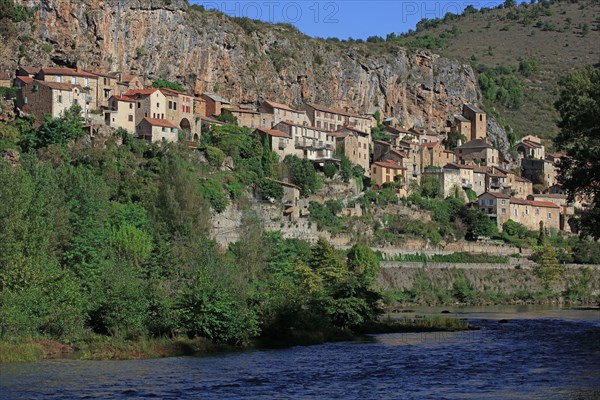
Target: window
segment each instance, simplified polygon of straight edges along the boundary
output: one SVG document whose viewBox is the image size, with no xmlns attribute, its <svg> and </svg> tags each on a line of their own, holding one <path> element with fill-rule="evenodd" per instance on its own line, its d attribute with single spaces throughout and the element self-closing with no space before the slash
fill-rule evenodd
<svg viewBox="0 0 600 400">
<path fill-rule="evenodd" d="M 87 87 L 89 86 L 89 78 L 84 78 L 84 86 Z"/>
<path fill-rule="evenodd" d="M 164 127 L 162 127 L 162 132 L 166 132 L 166 128 Z"/>
<path fill-rule="evenodd" d="M 526 206 L 525 210 L 525 214 L 528 215 L 529 215 L 529 210 Z"/>
<path fill-rule="evenodd" d="M 502 199 L 501 202 L 502 205 L 506 205 L 506 200 L 504 199 Z"/>
<path fill-rule="evenodd" d="M 128 121 L 131 122 L 133 121 L 133 115 L 129 115 L 128 117 Z"/>
<path fill-rule="evenodd" d="M 156 104 L 157 109 L 158 108 L 160 108 L 160 104 L 158 101 Z"/>
<path fill-rule="evenodd" d="M 518 216 L 518 209 L 515 208 L 514 211 L 514 215 L 517 216 Z"/>
<path fill-rule="evenodd" d="M 168 109 L 172 109 L 172 101 L 169 101 L 168 104 Z"/>
<path fill-rule="evenodd" d="M 552 217 L 552 213 L 548 212 L 547 217 L 549 219 L 553 218 Z"/>
<path fill-rule="evenodd" d="M 141 102 L 137 102 L 137 108 L 141 108 Z"/>
<path fill-rule="evenodd" d="M 129 109 L 132 109 L 133 108 L 133 104 L 131 102 L 129 105 Z"/>
<path fill-rule="evenodd" d="M 60 76 L 56 76 L 56 82 L 60 82 L 58 83 L 62 82 L 62 77 Z"/>
<path fill-rule="evenodd" d="M 58 100 L 57 101 L 58 103 L 62 103 L 62 95 L 58 95 Z"/>
<path fill-rule="evenodd" d="M 536 216 L 539 215 L 540 211 L 541 210 L 537 209 L 536 208 L 535 213 Z"/>
<path fill-rule="evenodd" d="M 77 78 L 73 77 L 71 79 L 71 84 L 75 85 L 76 83 L 76 79 Z"/>
<path fill-rule="evenodd" d="M 501 212 L 504 216 L 506 213 L 506 208 L 502 208 Z"/>
<path fill-rule="evenodd" d="M 377 168 L 375 167 L 373 167 L 373 174 L 376 174 L 377 172 Z"/>
<path fill-rule="evenodd" d="M 479 118 L 480 116 L 480 122 L 482 122 L 482 115 L 480 114 Z"/>
<path fill-rule="evenodd" d="M 24 97 L 24 104 L 27 104 L 28 102 L 28 98 L 26 97 Z"/>
<path fill-rule="evenodd" d="M 175 102 L 173 102 L 173 110 L 177 110 L 177 103 Z"/>
</svg>

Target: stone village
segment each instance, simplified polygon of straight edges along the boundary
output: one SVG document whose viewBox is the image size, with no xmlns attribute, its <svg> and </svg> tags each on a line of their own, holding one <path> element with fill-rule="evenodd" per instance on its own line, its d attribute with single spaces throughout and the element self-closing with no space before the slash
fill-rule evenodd
<svg viewBox="0 0 600 400">
<path fill-rule="evenodd" d="M 36 123 L 40 124 L 46 114 L 57 118 L 74 103 L 80 105 L 82 114 L 90 127 L 107 126 L 115 129 L 122 128 L 137 138 L 151 142 L 167 142 L 186 141 L 190 147 L 195 148 L 203 126 L 221 125 L 227 116 L 241 126 L 249 127 L 253 133 L 262 137 L 281 160 L 291 154 L 311 161 L 320 169 L 327 163 L 340 164 L 336 154 L 345 154 L 353 165 L 359 165 L 374 189 L 393 186 L 399 196 L 407 196 L 423 176 L 433 175 L 439 180 L 443 198 L 452 195 L 459 196 L 484 212 L 501 227 L 510 219 L 536 231 L 542 224 L 545 228 L 570 231 L 568 221 L 575 209 L 587 206 L 581 199 L 570 203 L 557 180 L 557 163 L 564 154 L 547 152 L 541 140 L 533 135 L 528 135 L 516 142 L 511 150 L 514 160 L 507 160 L 488 138 L 486 113 L 473 104 L 463 104 L 461 115 L 454 115 L 442 132 L 420 127 L 405 127 L 393 117 L 376 120 L 380 113 L 359 114 L 349 109 L 331 108 L 317 104 L 305 103 L 295 108 L 267 99 L 259 99 L 256 106 L 236 105 L 215 93 L 187 93 L 165 88 L 147 87 L 142 77 L 118 73 L 104 73 L 68 68 L 20 66 L 14 75 L 2 73 L 0 85 L 19 87 L 14 106 L 22 114 L 35 116 Z M 281 182 L 284 188 L 285 215 L 294 220 L 306 213 L 298 207 L 299 190 L 288 182 Z M 389 140 L 374 140 L 370 132 L 379 125 Z M 458 141 L 452 149 L 444 143 L 450 134 L 458 135 Z M 93 140 L 94 129 L 89 129 Z"/>
</svg>

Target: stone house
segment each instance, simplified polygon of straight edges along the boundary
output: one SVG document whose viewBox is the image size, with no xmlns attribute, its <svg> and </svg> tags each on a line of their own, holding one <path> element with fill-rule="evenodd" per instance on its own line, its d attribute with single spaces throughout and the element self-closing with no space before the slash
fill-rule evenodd
<svg viewBox="0 0 600 400">
<path fill-rule="evenodd" d="M 543 190 L 553 185 L 557 182 L 557 170 L 554 162 L 543 159 L 539 159 L 523 158 L 521 161 L 522 175 L 529 180 L 535 185 L 541 185 L 545 188 Z"/>
<path fill-rule="evenodd" d="M 449 163 L 444 166 L 443 170 L 444 172 L 454 170 L 458 171 L 458 173 L 460 180 L 459 182 L 461 187 L 466 190 L 466 189 L 470 189 L 474 190 L 474 165 L 466 165 L 454 163 Z"/>
<path fill-rule="evenodd" d="M 261 120 L 260 114 L 258 111 L 246 109 L 238 108 L 232 108 L 230 109 L 223 109 L 223 114 L 229 114 L 236 118 L 238 126 L 244 127 L 248 127 L 253 129 L 257 128 L 261 126 L 260 122 Z"/>
<path fill-rule="evenodd" d="M 454 151 L 458 162 L 466 164 L 468 163 L 472 163 L 489 166 L 500 166 L 501 161 L 499 151 L 492 146 L 486 139 L 475 139 L 456 147 Z"/>
<path fill-rule="evenodd" d="M 539 202 L 543 202 L 552 203 L 560 207 L 560 217 L 559 226 L 560 230 L 566 230 L 568 217 L 575 214 L 575 203 L 569 202 L 567 196 L 563 194 L 528 194 L 527 199 Z"/>
<path fill-rule="evenodd" d="M 89 72 L 97 76 L 98 88 L 97 87 L 98 98 L 97 100 L 98 108 L 108 106 L 108 102 L 111 96 L 120 94 L 120 88 L 118 84 L 119 80 L 117 74 L 110 74 L 95 72 Z"/>
<path fill-rule="evenodd" d="M 272 128 L 280 122 L 286 122 L 292 124 L 303 126 L 307 126 L 311 125 L 305 110 L 296 110 L 286 105 L 267 100 L 263 100 L 259 105 L 260 119 L 261 117 L 260 126 L 262 128 Z M 320 128 L 319 131 L 323 131 Z"/>
<path fill-rule="evenodd" d="M 310 126 L 296 124 L 285 121 L 281 121 L 272 128 L 283 132 L 289 136 L 293 141 L 295 152 L 299 157 L 313 161 L 318 161 L 334 160 L 334 154 L 336 143 L 336 138 L 331 132 L 327 132 Z"/>
<path fill-rule="evenodd" d="M 167 106 L 166 97 L 162 91 L 156 88 L 147 88 L 149 89 L 131 90 L 125 93 L 126 97 L 132 98 L 136 101 L 135 108 L 135 123 L 136 127 L 144 118 L 150 118 L 158 120 L 164 120 L 167 114 Z"/>
<path fill-rule="evenodd" d="M 254 132 L 260 135 L 263 143 L 265 139 L 267 140 L 271 150 L 277 154 L 281 162 L 286 156 L 291 155 L 289 156 L 295 155 L 301 158 L 303 157 L 303 152 L 295 147 L 294 142 L 289 134 L 275 129 L 259 128 Z"/>
<path fill-rule="evenodd" d="M 519 140 L 515 145 L 514 148 L 518 156 L 518 160 L 525 158 L 530 159 L 534 159 L 543 160 L 545 157 L 545 148 L 542 144 L 541 139 L 533 135 L 527 135 Z"/>
<path fill-rule="evenodd" d="M 360 165 L 365 170 L 365 174 L 369 174 L 370 170 L 369 166 L 370 142 L 371 137 L 370 134 L 353 128 L 347 128 L 347 127 L 331 133 L 336 142 L 335 147 L 337 149 L 342 149 L 350 161 L 354 165 Z"/>
<path fill-rule="evenodd" d="M 99 87 L 99 79 L 98 75 L 83 70 L 68 68 L 55 68 L 50 67 L 46 68 L 41 68 L 35 76 L 36 79 L 44 81 L 62 83 L 68 83 L 72 85 L 79 85 L 85 93 L 85 101 L 82 105 L 82 107 L 86 113 L 90 111 L 99 109 L 101 102 Z"/>
<path fill-rule="evenodd" d="M 35 79 L 28 76 L 16 76 L 13 82 L 13 86 L 16 87 L 23 87 L 33 82 L 34 80 Z"/>
<path fill-rule="evenodd" d="M 24 77 L 35 78 L 38 73 L 41 69 L 39 67 L 25 66 L 19 66 L 16 72 L 16 76 L 19 77 L 19 76 Z"/>
<path fill-rule="evenodd" d="M 299 204 L 300 196 L 300 188 L 297 186 L 287 182 L 280 182 L 278 181 L 281 185 L 283 189 L 283 196 L 281 200 L 284 207 L 284 216 L 288 217 L 290 221 L 295 221 L 299 219 L 300 215 L 300 208 Z"/>
<path fill-rule="evenodd" d="M 143 89 L 144 85 L 141 77 L 136 75 L 120 73 L 118 74 L 117 91 L 119 96 L 124 95 L 127 91 L 132 90 L 136 90 Z"/>
<path fill-rule="evenodd" d="M 472 141 L 479 139 L 485 139 L 487 135 L 487 120 L 486 113 L 478 107 L 474 105 L 470 104 L 464 104 L 463 106 L 462 115 L 470 121 L 470 125 L 471 131 L 470 136 L 466 135 L 467 139 Z"/>
<path fill-rule="evenodd" d="M 456 193 L 465 200 L 468 198 L 462 189 L 460 170 L 451 168 L 448 169 L 444 168 L 439 170 L 427 170 L 422 173 L 421 177 L 428 176 L 432 176 L 436 177 L 440 184 L 441 194 L 445 198 Z"/>
<path fill-rule="evenodd" d="M 383 141 L 373 141 L 373 162 L 381 161 L 385 161 L 389 160 L 408 169 L 409 163 L 409 157 L 407 153 L 408 152 L 395 150 L 391 144 L 387 142 Z"/>
<path fill-rule="evenodd" d="M 497 192 L 486 192 L 478 197 L 478 205 L 479 209 L 487 214 L 496 221 L 498 227 L 501 229 L 504 223 L 510 219 L 525 226 L 530 230 L 538 230 L 541 222 L 545 228 L 560 230 L 560 207 L 551 202 L 521 199 L 522 198 L 511 197 L 503 193 Z"/>
<path fill-rule="evenodd" d="M 420 165 L 421 171 L 425 170 L 428 166 L 441 168 L 446 164 L 454 162 L 454 153 L 446 150 L 441 142 L 429 142 L 421 144 L 419 148 Z"/>
<path fill-rule="evenodd" d="M 379 161 L 371 164 L 371 181 L 380 187 L 385 183 L 390 182 L 394 182 L 398 181 L 405 184 L 406 178 L 406 168 L 391 161 Z"/>
<path fill-rule="evenodd" d="M 469 140 L 471 137 L 471 121 L 465 117 L 461 115 L 455 115 L 452 124 L 451 131 L 457 132 L 465 137 L 465 140 Z"/>
<path fill-rule="evenodd" d="M 153 143 L 162 141 L 171 142 L 177 142 L 179 134 L 177 126 L 164 119 L 159 119 L 148 117 L 144 117 L 136 127 L 137 137 Z"/>
<path fill-rule="evenodd" d="M 134 98 L 126 96 L 111 96 L 108 102 L 108 109 L 104 111 L 105 123 L 109 126 L 116 128 L 121 128 L 126 130 L 132 134 L 136 133 L 135 115 L 136 113 L 136 101 Z"/>
<path fill-rule="evenodd" d="M 361 116 L 357 114 L 351 113 L 347 106 L 345 110 L 332 108 L 310 103 L 304 103 L 303 108 L 306 110 L 308 118 L 312 126 L 325 130 L 334 131 L 339 130 L 344 127 L 351 128 L 366 133 L 370 133 L 372 126 L 370 117 L 366 116 Z"/>
<path fill-rule="evenodd" d="M 76 104 L 81 105 L 85 104 L 85 95 L 81 86 L 69 83 L 51 82 L 36 80 L 32 79 L 30 83 L 24 85 L 17 95 L 15 105 L 24 112 L 35 116 L 35 121 L 34 126 L 40 126 L 44 120 L 44 116 L 48 114 L 53 118 L 61 117 L 65 110 Z M 82 116 L 85 112 L 82 108 Z"/>
<path fill-rule="evenodd" d="M 221 113 L 223 108 L 231 107 L 231 103 L 227 100 L 220 96 L 216 94 L 208 93 L 204 93 L 200 96 L 204 101 L 204 110 L 200 109 L 200 114 L 202 117 L 219 116 Z"/>
<path fill-rule="evenodd" d="M 478 196 L 484 193 L 488 190 L 486 186 L 487 184 L 487 172 L 488 168 L 475 165 L 473 165 L 473 189 Z"/>
<path fill-rule="evenodd" d="M 165 88 L 161 88 L 160 91 L 165 97 L 166 107 L 165 119 L 173 124 L 178 126 L 181 131 L 185 133 L 186 137 L 191 139 L 193 134 L 196 133 L 192 122 L 194 121 L 193 102 L 193 97 L 189 94 Z"/>
<path fill-rule="evenodd" d="M 431 143 L 436 142 L 442 142 L 443 136 L 433 131 L 423 128 L 411 128 L 409 131 L 409 135 L 413 137 L 419 144 Z"/>
</svg>

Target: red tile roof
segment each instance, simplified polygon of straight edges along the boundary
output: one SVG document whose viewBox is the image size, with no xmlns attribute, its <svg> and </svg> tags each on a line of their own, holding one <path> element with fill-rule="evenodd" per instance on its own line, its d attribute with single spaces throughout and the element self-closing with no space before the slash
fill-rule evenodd
<svg viewBox="0 0 600 400">
<path fill-rule="evenodd" d="M 265 100 L 265 104 L 266 103 L 272 107 L 275 108 L 283 109 L 299 113 L 306 113 L 306 111 L 304 110 L 297 110 L 290 107 L 286 105 L 268 100 Z"/>
<path fill-rule="evenodd" d="M 273 129 L 268 129 L 258 128 L 259 131 L 271 136 L 279 137 L 290 138 L 290 136 L 286 133 L 279 130 Z"/>
<path fill-rule="evenodd" d="M 17 76 L 16 79 L 23 82 L 28 84 L 29 83 L 33 82 L 34 79 L 28 76 Z"/>
<path fill-rule="evenodd" d="M 97 75 L 86 71 L 69 68 L 59 68 L 51 67 L 49 68 L 42 68 L 40 71 L 47 75 L 56 75 L 77 76 L 81 76 L 86 77 L 97 78 Z"/>
<path fill-rule="evenodd" d="M 181 95 L 190 96 L 190 94 L 183 92 L 182 92 L 167 88 L 160 88 L 161 92 L 162 92 L 167 95 Z"/>
<path fill-rule="evenodd" d="M 118 101 L 131 102 L 135 102 L 136 100 L 128 96 L 122 96 L 114 95 L 111 97 Z"/>
<path fill-rule="evenodd" d="M 402 170 L 403 170 L 407 169 L 397 164 L 390 160 L 386 161 L 384 161 L 374 162 L 372 165 L 389 168 L 397 169 Z"/>
<path fill-rule="evenodd" d="M 544 201 L 540 201 L 530 200 L 530 203 L 534 206 L 552 208 L 560 208 L 559 206 L 551 202 Z"/>
<path fill-rule="evenodd" d="M 132 80 L 136 78 L 136 76 L 134 75 L 123 75 L 121 78 L 120 82 L 124 83 L 128 83 L 132 81 Z"/>
<path fill-rule="evenodd" d="M 19 68 L 25 71 L 26 73 L 31 74 L 37 74 L 37 71 L 38 73 L 40 69 L 39 67 L 25 66 L 20 66 Z"/>
<path fill-rule="evenodd" d="M 178 128 L 175 125 L 168 121 L 163 119 L 158 119 L 147 117 L 144 118 L 150 125 L 157 126 L 172 128 Z"/>
<path fill-rule="evenodd" d="M 474 168 L 474 166 L 473 165 L 469 165 L 454 163 L 449 163 L 445 165 L 444 168 L 451 168 L 462 169 L 466 169 L 473 170 Z"/>
<path fill-rule="evenodd" d="M 125 96 L 131 97 L 136 95 L 145 96 L 150 95 L 158 90 L 157 88 L 148 88 L 146 89 L 138 89 L 130 90 L 125 93 Z"/>
<path fill-rule="evenodd" d="M 55 90 L 71 91 L 76 87 L 80 89 L 81 89 L 81 86 L 77 85 L 73 85 L 69 83 L 59 82 L 53 82 L 37 80 L 33 80 L 34 83 L 44 86 L 48 87 Z"/>
</svg>

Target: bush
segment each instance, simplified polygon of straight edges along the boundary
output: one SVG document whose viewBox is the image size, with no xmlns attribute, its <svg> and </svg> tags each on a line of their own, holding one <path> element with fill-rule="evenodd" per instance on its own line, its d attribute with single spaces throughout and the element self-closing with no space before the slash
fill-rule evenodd
<svg viewBox="0 0 600 400">
<path fill-rule="evenodd" d="M 221 167 L 224 161 L 225 157 L 225 156 L 224 152 L 220 149 L 216 147 L 208 146 L 205 151 L 206 156 L 207 160 L 211 166 L 217 168 Z"/>
<path fill-rule="evenodd" d="M 323 168 L 324 175 L 328 178 L 333 178 L 337 172 L 337 167 L 332 163 L 326 163 Z"/>
<path fill-rule="evenodd" d="M 270 179 L 263 178 L 258 181 L 257 188 L 258 192 L 260 196 L 266 199 L 272 198 L 275 199 L 281 199 L 284 194 L 283 186 L 282 188 L 281 184 Z"/>
</svg>

